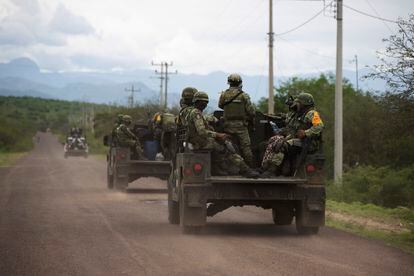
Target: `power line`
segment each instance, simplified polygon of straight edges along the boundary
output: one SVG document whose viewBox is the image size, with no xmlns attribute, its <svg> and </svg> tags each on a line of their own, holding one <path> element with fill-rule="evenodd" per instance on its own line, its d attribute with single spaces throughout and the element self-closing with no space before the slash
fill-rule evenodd
<svg viewBox="0 0 414 276">
<path fill-rule="evenodd" d="M 321 10 L 310 18 L 297 26 L 291 29 L 284 32 L 275 34 L 275 36 L 281 36 L 292 32 L 295 31 L 300 28 L 307 24 L 316 18 L 325 11 L 325 5 L 322 10 Z M 331 4 L 333 2 L 332 0 Z"/>
<path fill-rule="evenodd" d="M 398 22 L 393 20 L 388 19 L 373 15 L 359 10 L 344 4 L 343 5 L 343 6 L 355 12 L 363 15 L 366 16 L 383 21 L 392 23 L 397 24 L 398 24 Z"/>
<path fill-rule="evenodd" d="M 377 16 L 380 17 L 381 17 L 380 15 L 374 7 L 370 2 L 369 0 L 365 0 L 366 2 Z M 391 33 L 395 33 L 394 32 L 390 27 L 385 21 L 382 21 L 382 22 L 388 29 Z"/>
</svg>

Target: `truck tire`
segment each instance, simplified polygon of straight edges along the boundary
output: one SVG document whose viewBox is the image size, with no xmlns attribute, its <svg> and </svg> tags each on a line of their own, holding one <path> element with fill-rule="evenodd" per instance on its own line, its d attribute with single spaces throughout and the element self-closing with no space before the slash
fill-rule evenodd
<svg viewBox="0 0 414 276">
<path fill-rule="evenodd" d="M 179 202 L 174 201 L 173 198 L 173 187 L 175 187 L 176 183 L 176 178 L 175 173 L 176 172 L 172 171 L 168 180 L 168 219 L 170 224 L 179 224 L 180 222 L 180 217 Z"/>
<path fill-rule="evenodd" d="M 275 225 L 291 225 L 293 220 L 294 214 L 294 207 L 292 206 L 288 203 L 284 204 L 281 204 L 276 207 L 272 208 L 272 217 Z"/>
<path fill-rule="evenodd" d="M 117 190 L 122 191 L 126 191 L 126 189 L 128 185 L 128 178 L 126 177 L 122 177 L 114 176 L 114 185 Z"/>
<path fill-rule="evenodd" d="M 113 189 L 114 185 L 114 178 L 113 173 L 111 176 L 110 172 L 110 168 L 108 163 L 107 168 L 107 188 L 109 189 Z"/>
<path fill-rule="evenodd" d="M 179 210 L 180 222 L 181 229 L 183 234 L 198 234 L 205 223 L 206 219 L 206 213 L 205 208 L 197 207 L 189 207 L 185 199 L 184 193 L 180 190 Z"/>
</svg>

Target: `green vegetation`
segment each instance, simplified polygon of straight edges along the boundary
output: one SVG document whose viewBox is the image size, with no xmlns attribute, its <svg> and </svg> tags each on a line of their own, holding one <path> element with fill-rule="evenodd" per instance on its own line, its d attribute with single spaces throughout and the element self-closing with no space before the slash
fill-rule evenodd
<svg viewBox="0 0 414 276">
<path fill-rule="evenodd" d="M 0 152 L 0 167 L 5 167 L 12 166 L 15 162 L 26 154 L 25 152 L 11 153 Z"/>
<path fill-rule="evenodd" d="M 30 150 L 33 145 L 32 137 L 39 131 L 46 131 L 49 127 L 54 133 L 65 135 L 72 126 L 86 126 L 91 125 L 91 111 L 103 111 L 109 107 L 105 105 L 99 105 L 87 103 L 62 101 L 29 97 L 0 97 L 0 152 L 21 152 Z"/>
<path fill-rule="evenodd" d="M 327 200 L 327 225 L 333 227 L 362 236 L 385 241 L 388 244 L 397 247 L 414 254 L 414 214 L 413 210 L 401 207 L 392 209 L 380 207 L 372 204 L 350 203 L 343 203 Z"/>
<path fill-rule="evenodd" d="M 353 202 L 370 203 L 391 208 L 395 208 L 399 206 L 405 206 L 410 208 L 414 208 L 414 164 L 401 169 L 394 169 L 390 167 L 380 167 L 376 168 L 371 166 L 363 166 L 357 167 L 349 171 L 344 174 L 342 182 L 335 185 L 332 181 L 328 182 L 328 194 L 331 199 L 350 203 Z"/>
</svg>

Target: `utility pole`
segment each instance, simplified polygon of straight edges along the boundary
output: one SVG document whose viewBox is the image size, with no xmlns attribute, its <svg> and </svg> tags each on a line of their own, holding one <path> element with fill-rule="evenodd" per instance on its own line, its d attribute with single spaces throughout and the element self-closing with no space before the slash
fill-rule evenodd
<svg viewBox="0 0 414 276">
<path fill-rule="evenodd" d="M 342 177 L 343 169 L 343 102 L 342 79 L 342 66 L 343 52 L 342 48 L 343 44 L 343 0 L 336 0 L 337 7 L 336 12 L 337 10 L 336 18 L 337 22 L 336 61 L 336 75 L 335 98 L 335 119 L 334 136 L 335 140 L 334 145 L 334 178 L 337 184 Z"/>
<path fill-rule="evenodd" d="M 131 89 L 125 88 L 126 93 L 127 92 L 131 92 L 130 96 L 128 98 L 128 106 L 129 104 L 130 108 L 133 108 L 134 106 L 134 94 L 135 92 L 139 92 L 142 90 L 140 89 L 134 89 L 134 84 L 133 86 L 132 84 Z"/>
<path fill-rule="evenodd" d="M 171 74 L 176 74 L 179 72 L 176 70 L 173 72 L 169 72 L 168 69 L 169 66 L 173 66 L 173 62 L 168 63 L 166 62 L 164 63 L 165 69 L 165 86 L 164 103 L 164 109 L 167 109 L 168 87 L 168 82 L 169 78 L 168 75 Z"/>
<path fill-rule="evenodd" d="M 164 105 L 163 93 L 164 77 L 164 66 L 165 62 L 156 63 L 152 62 L 151 64 L 154 66 L 160 66 L 160 72 L 157 70 L 155 70 L 155 74 L 159 75 L 160 83 L 160 107 L 163 107 Z"/>
<path fill-rule="evenodd" d="M 268 79 L 269 77 L 268 92 L 268 114 L 274 114 L 274 84 L 273 79 L 274 75 L 273 68 L 273 44 L 274 40 L 273 23 L 273 1 L 269 0 L 269 30 L 268 34 L 269 38 L 269 45 L 268 43 L 269 51 L 269 74 Z"/>
<path fill-rule="evenodd" d="M 355 62 L 356 70 L 356 91 L 359 91 L 359 76 L 358 69 L 359 71 L 358 64 L 358 57 L 359 56 L 355 55 L 353 60 L 350 62 Z"/>
</svg>

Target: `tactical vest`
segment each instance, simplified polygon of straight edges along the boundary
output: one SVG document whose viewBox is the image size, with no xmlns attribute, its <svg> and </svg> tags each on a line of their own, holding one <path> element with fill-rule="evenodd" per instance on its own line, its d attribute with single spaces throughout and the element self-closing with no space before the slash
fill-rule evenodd
<svg viewBox="0 0 414 276">
<path fill-rule="evenodd" d="M 247 120 L 247 116 L 245 108 L 245 103 L 243 98 L 242 95 L 244 92 L 240 93 L 242 91 L 238 89 L 229 89 L 224 92 L 224 118 L 226 121 L 239 120 Z"/>
<path fill-rule="evenodd" d="M 161 122 L 162 127 L 163 131 L 170 132 L 175 130 L 176 128 L 176 119 L 175 115 L 168 113 L 164 113 L 160 116 L 162 117 Z"/>
</svg>

